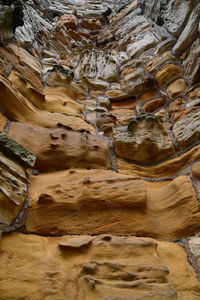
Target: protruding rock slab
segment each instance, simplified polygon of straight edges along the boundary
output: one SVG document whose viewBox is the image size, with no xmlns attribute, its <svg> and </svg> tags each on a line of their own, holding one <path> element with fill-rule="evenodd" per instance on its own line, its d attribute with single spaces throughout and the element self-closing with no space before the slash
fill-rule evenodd
<svg viewBox="0 0 200 300">
<path fill-rule="evenodd" d="M 1 132 L 0 133 L 0 151 L 4 153 L 7 156 L 12 158 L 17 161 L 21 164 L 27 166 L 33 167 L 35 163 L 35 159 L 36 159 L 35 155 L 26 149 L 20 144 L 18 143 L 14 140 L 8 137 L 5 133 Z"/>
<path fill-rule="evenodd" d="M 166 130 L 162 124 L 161 120 L 157 117 L 153 115 L 149 114 L 142 114 L 131 121 L 128 126 L 120 127 L 116 127 L 114 130 L 114 144 L 116 153 L 118 156 L 132 160 L 138 161 L 143 163 L 147 163 L 160 160 L 165 157 L 169 156 L 175 152 L 172 142 Z"/>
<path fill-rule="evenodd" d="M 199 222 L 200 218 L 199 206 L 190 179 L 186 176 L 182 176 L 172 181 L 158 182 L 146 182 L 133 177 L 119 174 L 111 171 L 99 170 L 84 170 L 72 169 L 68 171 L 62 171 L 31 176 L 30 197 L 30 201 L 28 218 L 26 224 L 27 231 L 47 235 L 76 234 L 95 234 L 108 233 L 120 235 L 127 234 L 159 237 L 176 238 L 185 236 L 197 232 L 200 228 Z"/>
<path fill-rule="evenodd" d="M 140 177 L 158 178 L 165 177 L 174 176 L 181 171 L 185 170 L 184 169 L 189 167 L 189 165 L 196 161 L 200 159 L 200 145 L 199 145 L 195 147 L 183 154 L 171 159 L 169 159 L 161 163 L 153 165 L 154 166 L 142 166 L 135 164 L 129 162 L 131 161 L 126 161 L 125 159 L 119 158 L 117 160 L 117 166 L 120 173 L 133 176 Z M 193 168 L 193 175 L 198 178 L 200 178 L 199 165 L 195 165 Z"/>
<path fill-rule="evenodd" d="M 127 300 L 134 298 L 148 300 L 152 299 L 161 300 L 180 300 L 184 299 L 197 300 L 199 299 L 198 293 L 199 287 L 195 272 L 189 264 L 187 259 L 187 255 L 182 247 L 174 243 L 159 241 L 149 238 L 125 237 L 117 237 L 109 235 L 95 236 L 81 236 L 83 247 L 76 247 L 80 242 L 80 237 L 60 237 L 56 238 L 44 237 L 33 235 L 25 235 L 18 233 L 13 233 L 1 238 L 1 247 L 0 262 L 1 266 L 0 279 L 0 291 L 1 299 L 17 300 L 21 299 L 30 300 L 40 299 L 69 300 L 87 300 L 91 299 L 100 300 L 110 300 L 116 298 Z M 62 247 L 63 244 L 70 245 L 70 247 Z M 90 239 L 90 243 L 86 242 Z"/>
<path fill-rule="evenodd" d="M 186 116 L 177 121 L 173 127 L 173 133 L 180 147 L 184 147 L 193 142 L 198 140 L 200 136 L 200 110 L 194 110 L 186 115 Z"/>
<path fill-rule="evenodd" d="M 24 168 L 22 167 L 16 162 L 6 157 L 0 152 L 0 224 L 10 225 L 14 220 L 18 214 L 25 200 L 27 193 L 27 187 L 26 176 Z"/>
<path fill-rule="evenodd" d="M 36 155 L 36 168 L 43 170 L 49 170 L 62 169 L 72 167 L 99 168 L 109 168 L 110 165 L 109 158 L 108 142 L 98 137 L 91 135 L 86 132 L 76 132 L 66 128 L 66 127 L 59 124 L 57 128 L 45 129 L 17 122 L 12 122 L 9 132 L 9 135 L 18 142 L 31 151 Z"/>
</svg>

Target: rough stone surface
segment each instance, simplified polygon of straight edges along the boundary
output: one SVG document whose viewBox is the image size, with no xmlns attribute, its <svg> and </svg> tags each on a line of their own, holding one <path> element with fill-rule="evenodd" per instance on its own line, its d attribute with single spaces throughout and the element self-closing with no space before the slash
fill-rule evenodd
<svg viewBox="0 0 200 300">
<path fill-rule="evenodd" d="M 110 164 L 109 159 L 108 143 L 104 140 L 98 137 L 91 135 L 86 132 L 75 132 L 59 124 L 57 128 L 45 129 L 34 126 L 30 126 L 26 124 L 13 122 L 10 127 L 9 134 L 12 138 L 34 153 L 36 157 L 36 168 L 43 170 L 47 170 L 62 169 L 72 167 L 103 168 L 108 168 Z"/>
<path fill-rule="evenodd" d="M 199 283 L 195 277 L 194 271 L 187 261 L 187 255 L 182 247 L 170 242 L 159 241 L 149 238 L 125 237 L 116 237 L 109 235 L 103 235 L 96 237 L 87 236 L 79 237 L 43 237 L 32 235 L 25 235 L 18 233 L 12 233 L 1 238 L 1 249 L 0 264 L 1 262 L 0 284 L 1 300 L 8 299 L 13 300 L 22 298 L 29 300 L 47 298 L 76 300 L 75 299 L 87 300 L 90 299 L 106 299 L 121 298 L 126 300 L 131 299 L 133 294 L 139 299 L 154 299 L 159 300 L 176 299 L 180 300 L 185 299 L 198 300 Z M 7 278 L 6 283 L 3 279 Z M 30 294 L 30 285 L 32 289 Z M 29 281 L 25 280 L 29 277 Z M 21 286 L 18 282 L 22 282 Z"/>
<path fill-rule="evenodd" d="M 101 233 L 143 235 L 161 237 L 179 237 L 185 234 L 194 232 L 198 226 L 200 215 L 199 208 L 191 182 L 187 176 L 179 177 L 172 182 L 168 181 L 162 183 L 149 183 L 130 176 L 122 175 L 110 171 L 90 170 L 92 171 L 70 170 L 56 173 L 50 173 L 33 176 L 31 178 L 29 215 L 26 224 L 27 231 L 46 235 L 77 234 L 99 234 Z M 172 222 L 167 222 L 171 218 Z"/>
<path fill-rule="evenodd" d="M 200 221 L 200 143 L 199 139 L 200 97 L 200 28 L 199 24 L 200 12 L 199 0 L 52 0 L 0 0 L 0 131 L 0 203 L 0 300 L 165 300 L 169 299 L 184 300 L 200 300 L 200 258 L 199 251 Z M 36 157 L 36 162 L 33 166 L 34 156 L 26 151 L 31 151 Z"/>
<path fill-rule="evenodd" d="M 24 168 L 17 163 L 11 159 L 0 153 L 0 211 L 0 224 L 11 225 L 15 218 L 16 218 L 22 207 L 27 195 L 27 185 L 26 176 Z"/>
<path fill-rule="evenodd" d="M 154 161 L 158 161 L 167 156 L 174 153 L 174 150 L 172 142 L 169 137 L 159 118 L 152 115 L 144 114 L 132 120 L 127 126 L 123 127 L 116 127 L 114 130 L 114 140 L 115 150 L 118 156 L 141 162 L 146 163 Z"/>
<path fill-rule="evenodd" d="M 186 115 L 186 116 L 177 121 L 173 127 L 173 133 L 178 142 L 178 144 L 182 147 L 183 147 L 199 139 L 200 133 L 199 129 L 200 121 L 200 111 L 198 110 L 194 110 Z"/>
</svg>

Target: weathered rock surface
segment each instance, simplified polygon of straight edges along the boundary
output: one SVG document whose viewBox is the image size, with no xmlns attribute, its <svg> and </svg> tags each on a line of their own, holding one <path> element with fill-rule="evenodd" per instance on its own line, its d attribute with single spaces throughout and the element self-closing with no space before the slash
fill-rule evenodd
<svg viewBox="0 0 200 300">
<path fill-rule="evenodd" d="M 199 127 L 200 123 L 200 111 L 198 110 L 194 110 L 186 115 L 186 116 L 177 121 L 173 127 L 173 133 L 178 143 L 181 147 L 183 147 L 199 139 L 200 133 Z"/>
<path fill-rule="evenodd" d="M 101 233 L 143 235 L 148 236 L 171 237 L 176 238 L 196 231 L 199 227 L 199 220 L 200 216 L 199 207 L 191 182 L 187 176 L 183 176 L 179 177 L 173 181 L 159 182 L 152 183 L 139 180 L 135 177 L 123 175 L 110 171 L 93 170 L 89 171 L 79 170 L 70 170 L 53 173 L 49 173 L 33 176 L 31 176 L 30 199 L 29 215 L 26 224 L 27 231 L 46 235 L 77 234 L 99 234 Z M 169 224 L 168 219 L 174 220 Z"/>
<path fill-rule="evenodd" d="M 118 171 L 123 174 L 132 175 L 132 176 L 141 177 L 158 178 L 174 176 L 182 172 L 187 172 L 189 166 L 200 159 L 200 147 L 199 145 L 195 147 L 183 154 L 174 158 L 172 158 L 158 164 L 147 166 L 142 166 L 129 162 L 131 161 L 126 161 L 125 159 L 119 158 L 117 160 Z"/>
<path fill-rule="evenodd" d="M 5 133 L 0 133 L 0 197 L 0 228 L 5 225 L 11 225 L 19 213 L 23 206 L 27 196 L 28 186 L 27 188 L 28 180 L 26 175 L 24 166 L 33 166 L 35 162 L 35 156 L 13 140 L 8 137 Z"/>
<path fill-rule="evenodd" d="M 2 235 L 0 243 L 0 300 L 140 300 L 165 300 L 169 299 L 196 300 L 200 298 L 199 278 L 200 262 L 199 248 L 200 216 L 200 168 L 199 121 L 200 111 L 200 42 L 199 35 L 200 5 L 198 0 L 107 0 L 103 1 L 97 0 L 33 0 L 0 0 L 0 128 L 4 133 L 0 135 L 0 233 L 19 230 L 22 234 Z M 162 239 L 177 239 L 173 243 L 153 240 L 152 237 Z M 36 164 L 33 166 L 34 156 L 28 150 L 36 154 Z M 29 194 L 27 176 L 31 179 Z M 130 235 L 124 239 L 119 235 Z"/>
<path fill-rule="evenodd" d="M 1 299 L 17 300 L 21 298 L 28 300 L 48 298 L 73 300 L 78 299 L 111 299 L 116 298 L 131 299 L 133 294 L 139 299 L 155 299 L 159 300 L 176 299 L 185 299 L 198 300 L 198 296 L 199 284 L 195 276 L 194 271 L 187 261 L 187 256 L 184 249 L 174 243 L 154 240 L 149 238 L 125 237 L 114 237 L 110 235 L 104 235 L 97 237 L 85 236 L 81 237 L 62 237 L 54 238 L 31 235 L 26 235 L 14 233 L 1 237 L 1 252 L 0 261 L 1 265 L 0 284 Z M 30 284 L 32 289 L 30 294 Z M 9 288 L 12 283 L 12 289 Z M 25 280 L 29 277 L 29 281 Z"/>
<path fill-rule="evenodd" d="M 26 176 L 24 168 L 14 161 L 0 153 L 0 211 L 0 221 L 1 225 L 3 224 L 7 225 L 11 225 L 12 223 L 19 213 L 22 207 L 27 195 L 27 185 Z"/>
<path fill-rule="evenodd" d="M 138 162 L 146 163 L 150 162 L 157 161 L 174 153 L 174 150 L 172 142 L 166 130 L 162 124 L 160 119 L 153 115 L 147 114 L 142 114 L 137 117 L 126 126 L 124 127 L 116 127 L 114 130 L 114 144 L 116 153 L 121 157 L 127 158 L 131 160 L 140 161 Z"/>
<path fill-rule="evenodd" d="M 108 168 L 110 165 L 108 143 L 103 139 L 85 132 L 75 132 L 66 127 L 61 124 L 58 124 L 57 128 L 45 129 L 35 126 L 31 126 L 24 123 L 12 122 L 10 127 L 9 134 L 12 138 L 34 153 L 36 157 L 36 168 L 43 170 L 49 170 L 62 169 L 71 167 L 96 168 Z"/>
</svg>

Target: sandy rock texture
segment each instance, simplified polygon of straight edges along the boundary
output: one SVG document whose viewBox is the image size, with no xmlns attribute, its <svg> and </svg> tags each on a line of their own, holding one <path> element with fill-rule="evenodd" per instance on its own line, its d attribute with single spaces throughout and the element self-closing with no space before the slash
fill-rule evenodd
<svg viewBox="0 0 200 300">
<path fill-rule="evenodd" d="M 169 299 L 186 300 L 200 300 L 200 141 L 200 34 L 200 5 L 198 0 L 59 0 L 0 0 L 0 267 L 0 300 L 165 300 Z"/>
<path fill-rule="evenodd" d="M 1 299 L 9 299 L 13 300 L 22 297 L 27 300 L 47 298 L 62 299 L 97 299 L 113 299 L 113 297 L 127 299 L 131 299 L 133 295 L 139 297 L 139 299 L 160 299 L 164 300 L 171 299 L 189 299 L 194 300 L 198 299 L 198 293 L 199 285 L 192 267 L 188 264 L 186 252 L 182 247 L 171 242 L 158 241 L 150 238 L 125 237 L 117 237 L 110 235 L 71 237 L 43 237 L 32 235 L 25 235 L 18 233 L 12 233 L 1 238 L 1 254 L 0 261 L 3 268 L 0 274 L 1 281 L 0 285 Z M 5 284 L 3 278 L 8 278 Z M 19 276 L 14 276 L 17 271 Z M 9 288 L 12 283 L 12 289 Z M 25 280 L 29 277 L 29 281 Z"/>
</svg>

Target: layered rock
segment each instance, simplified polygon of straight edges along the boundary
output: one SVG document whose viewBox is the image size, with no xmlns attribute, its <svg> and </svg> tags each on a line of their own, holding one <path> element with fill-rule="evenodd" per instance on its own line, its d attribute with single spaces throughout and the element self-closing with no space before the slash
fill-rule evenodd
<svg viewBox="0 0 200 300">
<path fill-rule="evenodd" d="M 135 177 L 128 176 L 109 171 L 100 171 L 94 170 L 88 171 L 72 169 L 68 171 L 62 171 L 55 173 L 49 173 L 33 176 L 31 178 L 29 215 L 26 224 L 26 231 L 41 234 L 50 235 L 73 234 L 98 234 L 105 233 L 118 234 L 141 235 L 146 236 L 179 238 L 182 236 L 195 233 L 198 227 L 200 215 L 199 208 L 194 189 L 188 176 L 181 176 L 172 181 L 160 182 L 146 182 Z M 171 222 L 167 222 L 170 218 Z"/>
<path fill-rule="evenodd" d="M 200 105 L 199 58 L 199 29 L 200 11 L 198 1 L 186 0 L 147 0 L 99 1 L 81 0 L 53 1 L 49 0 L 19 1 L 2 0 L 0 16 L 0 128 L 3 132 L 0 136 L 1 185 L 0 190 L 0 231 L 21 231 L 2 236 L 0 245 L 0 300 L 43 299 L 51 300 L 114 299 L 163 299 L 197 300 L 200 296 L 200 291 L 198 279 L 200 262 L 199 223 L 200 180 L 199 109 Z M 28 178 L 30 182 L 30 189 L 28 193 Z M 163 239 L 158 241 L 151 238 Z"/>
<path fill-rule="evenodd" d="M 35 159 L 34 155 L 26 150 L 19 144 L 9 138 L 4 133 L 0 133 L 0 181 L 1 185 L 0 190 L 0 228 L 6 228 L 5 225 L 11 225 L 19 214 L 26 200 L 28 192 L 28 179 L 25 172 L 25 166 L 29 166 L 31 167 L 34 165 Z"/>
<path fill-rule="evenodd" d="M 131 299 L 133 294 L 140 299 L 157 299 L 161 300 L 174 299 L 184 299 L 198 300 L 198 294 L 199 284 L 195 276 L 194 271 L 187 261 L 187 255 L 182 247 L 171 242 L 158 241 L 153 239 L 132 237 L 114 237 L 110 235 L 73 237 L 61 237 L 55 238 L 32 235 L 26 235 L 15 233 L 1 238 L 1 252 L 0 261 L 3 268 L 0 274 L 0 290 L 2 300 L 8 298 L 12 300 L 22 297 L 27 300 L 47 298 L 54 298 L 55 300 L 68 298 L 72 300 L 79 299 L 112 299 L 113 297 L 127 299 Z M 5 285 L 3 278 L 8 278 Z M 33 288 L 30 294 L 30 284 Z M 12 289 L 9 288 L 12 283 Z M 16 271 L 18 275 L 16 279 Z M 25 280 L 29 277 L 29 281 Z"/>
</svg>

